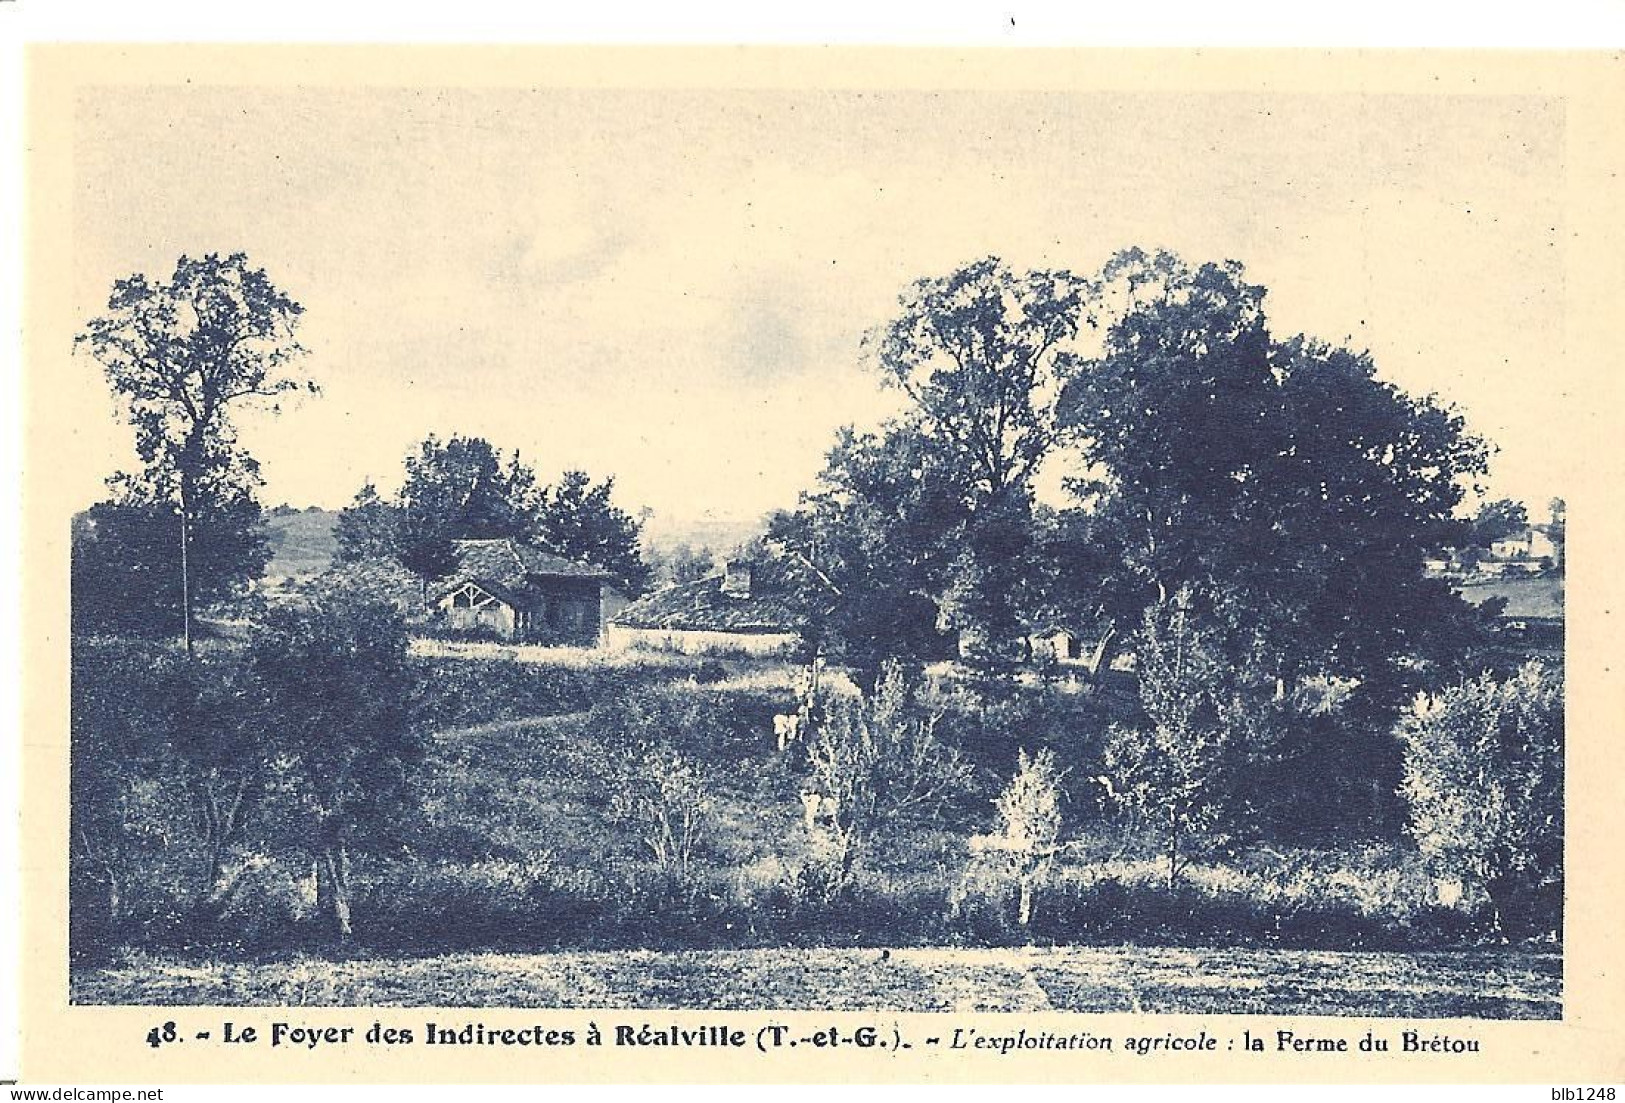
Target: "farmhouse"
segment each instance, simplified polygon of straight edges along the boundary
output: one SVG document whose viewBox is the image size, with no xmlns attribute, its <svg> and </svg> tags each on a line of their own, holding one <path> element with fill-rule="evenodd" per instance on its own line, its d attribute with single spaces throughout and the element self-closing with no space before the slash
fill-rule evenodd
<svg viewBox="0 0 1625 1103">
<path fill-rule="evenodd" d="M 430 591 L 430 604 L 437 626 L 450 631 L 489 634 L 505 640 L 593 646 L 602 638 L 606 590 L 613 596 L 609 573 L 591 565 L 557 556 L 525 543 L 510 539 L 454 541 L 458 568 Z"/>
<path fill-rule="evenodd" d="M 838 591 L 827 577 L 802 556 L 790 551 L 774 551 L 751 558 L 728 561 L 725 571 L 693 582 L 666 587 L 628 605 L 609 621 L 608 643 L 616 647 L 641 647 L 693 654 L 710 652 L 735 653 L 763 656 L 788 654 L 801 646 L 813 621 L 831 608 Z"/>
<path fill-rule="evenodd" d="M 1491 549 L 1492 558 L 1499 560 L 1525 560 L 1556 559 L 1560 554 L 1559 546 L 1560 540 L 1554 538 L 1549 525 L 1530 525 L 1493 542 Z"/>
</svg>

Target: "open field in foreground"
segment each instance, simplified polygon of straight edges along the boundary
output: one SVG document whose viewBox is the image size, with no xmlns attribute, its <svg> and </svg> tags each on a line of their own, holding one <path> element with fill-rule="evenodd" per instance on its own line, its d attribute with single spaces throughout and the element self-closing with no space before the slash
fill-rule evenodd
<svg viewBox="0 0 1625 1103">
<path fill-rule="evenodd" d="M 72 1000 L 80 1004 L 142 1004 L 876 1010 L 1026 1012 L 1041 1011 L 1507 1018 L 1560 1019 L 1561 955 L 1512 951 L 1397 953 L 1082 947 L 1005 949 L 864 949 L 458 954 L 434 957 L 179 964 L 138 956 L 123 964 L 75 973 Z"/>
</svg>

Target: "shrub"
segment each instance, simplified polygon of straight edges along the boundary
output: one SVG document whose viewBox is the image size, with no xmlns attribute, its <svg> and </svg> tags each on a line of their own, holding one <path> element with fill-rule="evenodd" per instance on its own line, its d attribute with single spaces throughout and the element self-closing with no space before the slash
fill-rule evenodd
<svg viewBox="0 0 1625 1103">
<path fill-rule="evenodd" d="M 438 951 L 467 948 L 538 949 L 581 944 L 612 917 L 614 892 L 605 878 L 596 872 L 563 868 L 544 852 L 520 861 L 496 860 L 466 864 L 413 861 L 376 863 L 357 879 L 356 935 L 359 941 L 378 948 Z"/>
<path fill-rule="evenodd" d="M 1533 661 L 1505 682 L 1486 675 L 1435 696 L 1420 696 L 1397 730 L 1404 748 L 1404 794 L 1411 808 L 1411 832 L 1422 852 L 1443 868 L 1480 886 L 1490 900 L 1497 926 L 1510 938 L 1555 931 L 1560 924 L 1563 865 L 1563 687 L 1561 679 Z"/>
<path fill-rule="evenodd" d="M 816 823 L 810 822 L 822 843 L 820 860 L 830 865 L 826 878 L 834 894 L 847 884 L 862 853 L 876 833 L 897 822 L 935 819 L 945 804 L 969 786 L 971 772 L 955 750 L 936 738 L 936 714 L 922 712 L 915 706 L 898 666 L 890 665 L 867 701 L 842 695 L 831 698 L 807 745 L 810 795 L 828 815 Z"/>
<path fill-rule="evenodd" d="M 729 676 L 726 668 L 721 662 L 714 658 L 705 658 L 693 675 L 694 682 L 703 685 L 710 685 L 726 681 Z"/>
<path fill-rule="evenodd" d="M 1025 929 L 1030 922 L 1035 891 L 1049 872 L 1055 858 L 1061 825 L 1060 802 L 1061 794 L 1060 777 L 1053 752 L 1042 750 L 1030 758 L 1022 749 L 1014 777 L 994 803 L 1003 829 L 996 849 L 1010 859 L 1018 886 L 1018 924 Z"/>
<path fill-rule="evenodd" d="M 608 810 L 611 821 L 631 825 L 643 847 L 661 868 L 686 883 L 695 854 L 713 827 L 711 792 L 715 783 L 693 762 L 664 744 L 646 745 L 622 759 L 606 778 L 610 789 Z"/>
</svg>

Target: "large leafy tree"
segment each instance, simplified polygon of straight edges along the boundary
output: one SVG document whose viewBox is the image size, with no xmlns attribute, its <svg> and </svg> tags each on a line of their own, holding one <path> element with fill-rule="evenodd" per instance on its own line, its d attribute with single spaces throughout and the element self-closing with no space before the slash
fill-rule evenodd
<svg viewBox="0 0 1625 1103">
<path fill-rule="evenodd" d="M 870 340 L 883 376 L 911 399 L 909 411 L 871 437 L 844 431 L 813 494 L 774 527 L 837 577 L 855 621 L 870 616 L 873 651 L 912 651 L 911 621 L 884 603 L 921 597 L 949 624 L 998 646 L 1040 620 L 1115 622 L 1119 643 L 1131 643 L 1147 611 L 1185 588 L 1222 597 L 1203 609 L 1223 658 L 1279 703 L 1311 677 L 1356 685 L 1333 721 L 1297 727 L 1305 746 L 1278 748 L 1300 778 L 1309 759 L 1333 760 L 1327 785 L 1348 796 L 1355 773 L 1367 782 L 1361 808 L 1312 799 L 1341 821 L 1392 803 L 1399 769 L 1397 743 L 1368 735 L 1391 730 L 1394 713 L 1422 681 L 1450 673 L 1483 626 L 1444 582 L 1424 577 L 1423 560 L 1463 535 L 1454 511 L 1486 467 L 1487 450 L 1455 410 L 1430 397 L 1416 398 L 1379 378 L 1370 356 L 1301 337 L 1277 339 L 1264 312 L 1265 294 L 1236 263 L 1189 265 L 1173 254 L 1128 250 L 1086 280 L 1066 273 L 1015 274 L 991 259 L 913 287 L 894 321 Z M 1034 504 L 1034 478 L 1048 460 L 1063 454 L 1084 474 L 1070 481 L 1075 505 L 1057 512 Z"/>
<path fill-rule="evenodd" d="M 129 480 L 141 486 L 134 505 L 171 509 L 175 529 L 170 545 L 178 584 L 181 632 L 189 653 L 192 645 L 193 612 L 199 590 L 194 531 L 198 518 L 252 492 L 258 481 L 257 468 L 239 447 L 234 414 L 251 405 L 276 405 L 281 397 L 300 388 L 315 392 L 315 384 L 290 374 L 291 365 L 306 352 L 294 337 L 302 307 L 274 285 L 263 270 L 251 267 L 244 253 L 180 258 L 167 282 L 136 274 L 115 283 L 104 314 L 90 320 L 75 340 L 98 360 L 134 431 L 136 450 L 144 470 Z M 252 575 L 252 563 L 245 563 L 243 574 Z"/>
<path fill-rule="evenodd" d="M 990 256 L 943 276 L 915 282 L 900 298 L 896 317 L 865 337 L 868 358 L 884 382 L 908 397 L 906 412 L 873 435 L 842 429 L 814 491 L 804 496 L 797 513 L 776 518 L 771 535 L 800 549 L 835 579 L 843 592 L 832 627 L 854 658 L 875 663 L 890 653 L 919 657 L 940 647 L 939 627 L 997 652 L 1019 635 L 1019 599 L 1029 563 L 1034 476 L 1066 432 L 1054 406 L 1074 357 L 1071 346 L 1091 300 L 1090 283 L 1063 271 L 1018 272 Z"/>
<path fill-rule="evenodd" d="M 1440 632 L 1464 614 L 1445 584 L 1423 578 L 1422 560 L 1460 535 L 1453 510 L 1486 466 L 1486 447 L 1466 429 L 1460 414 L 1429 397 L 1418 399 L 1379 379 L 1369 356 L 1299 338 L 1273 340 L 1263 310 L 1264 290 L 1247 282 L 1238 264 L 1186 266 L 1173 257 L 1130 254 L 1107 271 L 1135 289 L 1126 312 L 1107 329 L 1103 354 L 1080 365 L 1061 398 L 1062 417 L 1074 428 L 1095 478 L 1077 486 L 1088 506 L 1088 528 L 1120 566 L 1099 580 L 1120 613 L 1130 617 L 1185 585 L 1222 587 L 1237 594 L 1228 646 L 1262 650 L 1286 685 L 1319 668 L 1363 679 L 1439 650 Z"/>
<path fill-rule="evenodd" d="M 913 403 L 913 422 L 963 461 L 971 492 L 979 499 L 996 497 L 1007 489 L 1026 487 L 1063 431 L 1054 408 L 1061 384 L 1069 377 L 1072 360 L 1068 347 L 1092 299 L 1092 284 L 1065 271 L 1016 272 L 994 257 L 975 261 L 943 277 L 918 281 L 901 297 L 898 317 L 868 336 L 867 343 L 883 379 L 903 392 Z"/>
<path fill-rule="evenodd" d="M 630 594 L 642 593 L 651 571 L 640 555 L 641 523 L 613 502 L 614 478 L 595 482 L 583 471 L 567 471 L 552 486 L 540 486 L 534 471 L 516 452 L 509 454 L 482 438 L 457 435 L 445 440 L 430 435 L 405 462 L 405 480 L 394 500 L 385 499 L 370 480 L 340 514 L 335 532 L 339 563 L 358 563 L 392 555 L 422 578 L 440 577 L 456 569 L 453 541 L 467 539 L 514 539 L 539 544 L 559 555 L 579 559 L 607 569 Z"/>
<path fill-rule="evenodd" d="M 400 559 L 418 573 L 433 578 L 454 568 L 450 542 L 459 539 L 525 538 L 534 528 L 540 497 L 533 470 L 523 463 L 517 451 L 508 457 L 481 437 L 454 436 L 444 441 L 432 435 L 405 461 L 406 475 L 397 504 Z"/>
<path fill-rule="evenodd" d="M 535 521 L 534 537 L 557 554 L 589 562 L 610 572 L 619 586 L 632 596 L 643 593 L 652 571 L 640 554 L 641 522 L 613 503 L 613 476 L 596 483 L 583 470 L 568 471 L 541 493 Z"/>
<path fill-rule="evenodd" d="M 1466 430 L 1461 415 L 1430 397 L 1413 397 L 1377 377 L 1371 357 L 1299 337 L 1278 341 L 1269 332 L 1262 288 L 1247 282 L 1239 264 L 1186 266 L 1175 257 L 1132 253 L 1108 265 L 1105 287 L 1121 289 L 1122 312 L 1107 328 L 1101 355 L 1079 364 L 1059 403 L 1094 477 L 1075 486 L 1087 504 L 1075 521 L 1094 546 L 1111 551 L 1095 581 L 1101 601 L 1125 624 L 1187 585 L 1227 595 L 1212 611 L 1225 660 L 1274 685 L 1276 697 L 1286 697 L 1309 676 L 1345 680 L 1357 686 L 1335 723 L 1297 725 L 1298 746 L 1283 745 L 1282 785 L 1259 787 L 1275 800 L 1310 785 L 1317 790 L 1306 803 L 1342 821 L 1393 818 L 1400 749 L 1386 734 L 1399 707 L 1425 681 L 1451 671 L 1481 627 L 1472 611 L 1441 581 L 1424 577 L 1424 559 L 1461 537 L 1454 510 L 1486 467 L 1486 445 Z"/>
<path fill-rule="evenodd" d="M 923 434 L 895 431 L 882 435 L 858 433 L 849 427 L 841 430 L 814 491 L 804 494 L 796 512 L 776 514 L 769 522 L 768 536 L 800 552 L 832 578 L 841 595 L 821 629 L 830 644 L 840 649 L 848 660 L 875 674 L 886 658 L 917 660 L 938 657 L 945 645 L 939 624 L 939 609 L 958 551 L 956 536 L 965 530 L 970 518 L 964 472 Z"/>
</svg>

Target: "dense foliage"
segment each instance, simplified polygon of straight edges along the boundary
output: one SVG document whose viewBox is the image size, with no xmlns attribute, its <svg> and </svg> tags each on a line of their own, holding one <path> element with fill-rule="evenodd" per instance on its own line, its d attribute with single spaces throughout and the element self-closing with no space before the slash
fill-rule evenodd
<svg viewBox="0 0 1625 1103">
<path fill-rule="evenodd" d="M 184 527 L 177 508 L 170 504 L 132 495 L 96 504 L 74 519 L 71 542 L 71 610 L 75 635 L 110 634 L 156 638 L 180 636 L 184 627 L 182 574 L 176 566 Z M 226 497 L 211 497 L 194 507 L 190 523 L 188 574 L 193 601 L 202 606 L 234 598 L 263 574 L 270 555 L 259 505 L 245 489 Z"/>
<path fill-rule="evenodd" d="M 404 484 L 394 499 L 385 499 L 369 481 L 339 515 L 335 531 L 339 563 L 358 563 L 390 555 L 424 578 L 441 578 L 456 568 L 453 540 L 507 538 L 534 543 L 556 554 L 609 570 L 619 587 L 632 596 L 642 592 L 651 573 L 640 552 L 641 523 L 612 501 L 614 478 L 594 482 L 584 471 L 565 471 L 554 485 L 542 486 L 517 452 L 508 455 L 482 438 L 455 436 L 443 441 L 432 435 L 406 460 Z"/>
<path fill-rule="evenodd" d="M 1504 682 L 1485 675 L 1435 695 L 1420 696 L 1399 727 L 1405 753 L 1404 792 L 1411 808 L 1411 831 L 1423 853 L 1436 861 L 1444 873 L 1464 879 L 1489 895 L 1499 927 L 1512 938 L 1543 934 L 1560 928 L 1564 828 L 1563 805 L 1564 682 L 1538 663 L 1530 663 Z"/>
<path fill-rule="evenodd" d="M 112 479 L 115 495 L 103 518 L 113 522 L 104 543 L 87 543 L 78 561 L 92 577 L 134 566 L 153 579 L 167 567 L 177 579 L 172 584 L 141 587 L 121 599 L 125 608 L 92 619 L 116 623 L 140 618 L 139 602 L 150 597 L 150 620 L 167 627 L 169 609 L 178 605 L 185 646 L 192 648 L 192 609 L 210 591 L 256 578 L 264 563 L 258 536 L 259 508 L 252 495 L 260 483 L 257 463 L 239 446 L 234 415 L 241 408 L 278 403 L 292 391 L 317 392 L 315 384 L 290 374 L 291 365 L 306 352 L 294 337 L 303 308 L 239 253 L 179 259 L 168 282 L 137 274 L 115 282 L 105 313 L 89 321 L 75 341 L 96 357 L 134 433 L 141 471 Z M 149 530 L 168 514 L 176 519 L 174 538 L 163 543 L 142 532 L 142 513 Z"/>
<path fill-rule="evenodd" d="M 205 373 L 175 399 L 217 396 L 212 416 L 184 417 L 142 387 L 144 363 L 111 321 L 87 335 L 124 394 L 150 466 L 75 526 L 72 902 L 76 952 L 129 944 L 277 948 L 334 936 L 378 948 L 1151 941 L 1413 946 L 1549 934 L 1559 928 L 1562 837 L 1562 675 L 1533 665 L 1510 676 L 1479 673 L 1516 646 L 1423 567 L 1440 550 L 1517 531 L 1528 519 L 1516 503 L 1489 503 L 1470 524 L 1457 516 L 1488 455 L 1455 410 L 1385 383 L 1367 354 L 1271 332 L 1261 289 L 1234 263 L 1199 265 L 1131 249 L 1091 275 L 1015 271 L 992 257 L 912 286 L 866 345 L 872 364 L 908 407 L 874 432 L 841 429 L 815 487 L 771 522 L 767 540 L 801 552 L 834 580 L 840 599 L 809 631 L 827 668 L 741 659 L 464 649 L 414 657 L 407 640 L 429 579 L 454 569 L 453 540 L 510 537 L 607 568 L 629 594 L 650 582 L 639 521 L 613 503 L 613 483 L 572 470 L 547 487 L 521 459 L 473 436 L 425 440 L 393 498 L 368 483 L 338 521 L 336 570 L 195 655 L 134 637 L 172 634 L 192 601 L 228 598 L 264 568 L 256 469 L 222 418 L 231 401 L 285 392 L 286 326 L 265 324 L 263 358 L 235 385 Z M 142 283 L 122 288 L 114 311 L 190 328 Z M 246 273 L 218 305 L 298 313 Z M 680 548 L 660 564 L 661 580 L 683 581 L 715 568 L 711 554 Z M 1039 493 L 1050 464 L 1073 471 L 1061 501 Z M 1071 642 L 1034 662 L 1039 635 Z M 167 563 L 186 546 L 186 582 Z"/>
</svg>

